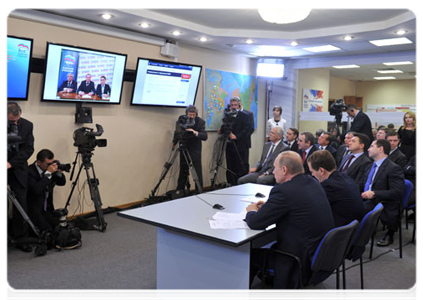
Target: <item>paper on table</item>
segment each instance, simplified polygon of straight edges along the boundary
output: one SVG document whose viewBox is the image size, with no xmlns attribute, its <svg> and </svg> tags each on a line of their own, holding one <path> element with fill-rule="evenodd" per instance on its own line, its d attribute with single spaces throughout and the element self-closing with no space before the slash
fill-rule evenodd
<svg viewBox="0 0 423 300">
<path fill-rule="evenodd" d="M 246 214 L 246 210 L 243 211 L 239 213 L 232 213 L 220 212 L 216 212 L 215 215 L 213 215 L 212 219 L 216 220 L 225 221 L 241 221 L 245 219 Z"/>
<path fill-rule="evenodd" d="M 214 220 L 209 220 L 210 225 L 211 229 L 247 229 L 249 228 L 247 224 L 243 221 L 232 221 Z"/>
</svg>

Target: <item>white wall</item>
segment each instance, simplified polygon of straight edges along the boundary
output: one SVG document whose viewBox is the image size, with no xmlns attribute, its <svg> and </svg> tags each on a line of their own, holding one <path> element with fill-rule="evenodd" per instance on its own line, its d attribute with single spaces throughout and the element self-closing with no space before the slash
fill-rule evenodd
<svg viewBox="0 0 423 300">
<path fill-rule="evenodd" d="M 133 82 L 124 82 L 121 105 L 91 105 L 93 112 L 93 124 L 82 125 L 93 128 L 96 123 L 103 125 L 104 133 L 101 137 L 108 139 L 108 146 L 104 148 L 95 147 L 93 159 L 96 174 L 100 182 L 99 188 L 104 208 L 135 202 L 147 198 L 159 180 L 164 164 L 169 158 L 175 122 L 178 116 L 184 113 L 184 109 L 129 106 Z M 29 159 L 29 163 L 34 162 L 36 153 L 43 148 L 49 148 L 62 163 L 73 162 L 77 149 L 73 145 L 73 131 L 82 126 L 74 123 L 75 104 L 41 102 L 43 74 L 32 73 L 30 79 L 29 100 L 20 102 L 23 110 L 23 116 L 34 123 L 35 149 L 34 155 Z M 30 21 L 13 18 L 8 18 L 7 34 L 34 38 L 33 57 L 44 58 L 47 41 L 128 54 L 126 69 L 135 70 L 137 57 L 166 59 L 159 55 L 160 47 L 142 43 Z M 201 65 L 205 68 L 210 68 L 255 76 L 255 61 L 248 58 L 180 44 L 179 61 Z M 260 81 L 258 93 L 258 128 L 252 137 L 253 147 L 250 152 L 250 163 L 256 162 L 260 158 L 264 137 L 264 115 L 265 107 L 264 94 L 264 83 Z M 209 132 L 209 140 L 203 143 L 203 177 L 205 186 L 209 186 L 212 175 L 209 170 L 213 146 L 217 138 L 217 132 Z M 82 174 L 69 208 L 70 213 L 80 213 L 78 206 L 78 194 L 81 199 L 85 196 L 84 212 L 93 211 L 88 189 L 82 187 L 86 174 Z M 175 188 L 180 163 L 176 163 L 168 175 L 174 176 L 169 180 L 164 180 L 157 195 Z M 65 187 L 57 187 L 55 193 L 56 207 L 63 207 L 69 194 L 71 186 L 69 180 Z M 195 104 L 199 110 L 199 115 L 203 117 L 204 85 L 202 76 Z M 226 181 L 223 168 L 219 173 L 218 182 Z"/>
</svg>

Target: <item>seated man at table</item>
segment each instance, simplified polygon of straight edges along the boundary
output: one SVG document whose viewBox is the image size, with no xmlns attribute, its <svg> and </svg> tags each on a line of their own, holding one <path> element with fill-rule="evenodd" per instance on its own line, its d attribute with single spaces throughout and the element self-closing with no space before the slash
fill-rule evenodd
<svg viewBox="0 0 423 300">
<path fill-rule="evenodd" d="M 274 164 L 274 173 L 277 184 L 271 191 L 267 203 L 259 202 L 248 205 L 245 221 L 251 229 L 262 230 L 272 224 L 276 224 L 277 242 L 271 247 L 293 254 L 300 258 L 302 265 L 303 282 L 307 282 L 311 275 L 310 269 L 313 255 L 324 235 L 335 226 L 331 208 L 327 199 L 325 192 L 319 182 L 310 176 L 305 174 L 301 157 L 298 153 L 291 151 L 284 151 L 278 155 Z M 270 253 L 266 268 L 275 269 L 274 288 L 299 288 L 299 275 L 297 263 L 290 258 Z M 252 264 L 251 268 L 252 276 L 261 269 L 263 257 L 266 249 L 252 249 Z"/>
<path fill-rule="evenodd" d="M 73 73 L 68 73 L 67 76 L 67 80 L 63 81 L 63 83 L 59 86 L 58 91 L 59 92 L 75 93 L 77 89 L 77 83 L 78 82 L 74 81 L 74 77 Z"/>
<path fill-rule="evenodd" d="M 273 173 L 274 166 L 273 165 L 274 162 L 279 153 L 283 151 L 288 150 L 288 147 L 282 142 L 282 138 L 284 134 L 282 127 L 273 127 L 270 131 L 269 137 L 270 141 L 264 144 L 263 150 L 260 161 L 252 168 L 249 170 L 249 174 L 245 175 L 238 179 L 238 184 L 250 183 L 254 183 L 268 185 L 275 185 L 275 179 Z"/>
<path fill-rule="evenodd" d="M 82 81 L 77 91 L 78 94 L 83 95 L 89 95 L 91 96 L 95 94 L 95 86 L 93 81 L 91 81 L 91 74 L 87 74 L 86 76 L 86 80 Z"/>
<path fill-rule="evenodd" d="M 100 79 L 101 83 L 97 85 L 96 92 L 97 95 L 101 98 L 108 98 L 110 97 L 111 89 L 109 84 L 106 84 L 106 78 L 105 76 L 101 76 Z"/>
<path fill-rule="evenodd" d="M 316 178 L 321 184 L 326 193 L 326 195 L 330 204 L 336 227 L 344 226 L 355 220 L 361 220 L 364 215 L 364 208 L 359 185 L 349 176 L 336 170 L 336 165 L 335 160 L 331 154 L 327 151 L 318 150 L 310 155 L 307 160 L 312 176 Z"/>
</svg>

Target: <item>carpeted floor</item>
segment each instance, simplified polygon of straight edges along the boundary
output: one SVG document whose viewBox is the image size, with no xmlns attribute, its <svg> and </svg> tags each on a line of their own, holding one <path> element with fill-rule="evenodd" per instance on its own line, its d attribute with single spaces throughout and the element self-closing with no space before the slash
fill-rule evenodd
<svg viewBox="0 0 423 300">
<path fill-rule="evenodd" d="M 7 279 L 11 288 L 18 290 L 37 289 L 156 289 L 156 228 L 152 226 L 119 217 L 114 213 L 104 215 L 108 226 L 106 232 L 90 231 L 82 231 L 82 247 L 75 250 L 49 250 L 45 256 L 35 258 L 34 253 L 24 253 L 12 247 L 8 247 L 7 256 Z M 374 247 L 373 261 L 368 261 L 368 248 L 364 256 L 364 276 L 366 289 L 409 289 L 416 283 L 416 244 L 410 243 L 413 225 L 412 223 L 409 230 L 403 229 L 403 259 L 398 258 L 398 251 L 391 251 L 398 247 L 398 233 L 392 247 L 382 248 Z M 352 263 L 347 261 L 347 289 L 360 289 L 360 279 L 358 262 Z M 335 276 L 333 275 L 314 289 L 336 289 Z M 253 288 L 260 288 L 257 278 L 253 284 Z M 379 230 L 376 240 L 384 234 Z"/>
</svg>

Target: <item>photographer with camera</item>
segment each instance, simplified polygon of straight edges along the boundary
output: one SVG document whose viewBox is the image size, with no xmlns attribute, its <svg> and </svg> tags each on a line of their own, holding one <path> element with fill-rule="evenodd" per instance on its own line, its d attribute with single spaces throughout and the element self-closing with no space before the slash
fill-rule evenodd
<svg viewBox="0 0 423 300">
<path fill-rule="evenodd" d="M 47 231 L 52 232 L 55 227 L 59 224 L 59 220 L 53 216 L 54 207 L 53 200 L 53 190 L 56 185 L 63 186 L 66 184 L 66 179 L 62 171 L 70 172 L 70 164 L 61 165 L 59 161 L 55 160 L 53 152 L 47 149 L 44 149 L 38 152 L 35 162 L 28 167 L 28 192 L 27 196 L 28 200 L 28 214 L 34 224 L 42 231 Z"/>
<path fill-rule="evenodd" d="M 33 123 L 21 117 L 22 110 L 16 102 L 8 102 L 7 108 L 8 118 L 8 138 L 7 161 L 7 183 L 15 195 L 19 203 L 26 212 L 27 210 L 27 189 L 28 173 L 27 168 L 28 166 L 27 161 L 34 151 Z M 9 227 L 9 234 L 16 240 L 24 239 L 28 234 L 28 225 L 17 208 L 13 206 L 13 211 L 12 221 Z M 28 244 L 18 244 L 15 246 L 25 252 L 31 252 L 32 250 Z"/>
<path fill-rule="evenodd" d="M 226 171 L 227 182 L 231 185 L 236 185 L 239 178 L 247 174 L 249 163 L 248 159 L 249 155 L 249 146 L 250 136 L 252 132 L 250 118 L 247 114 L 240 112 L 241 102 L 237 96 L 230 99 L 230 112 L 225 112 L 225 116 L 223 120 L 223 125 L 218 129 L 218 133 L 227 135 L 228 141 L 226 148 L 226 152 L 227 172 Z"/>
<path fill-rule="evenodd" d="M 205 130 L 205 121 L 198 116 L 198 111 L 196 107 L 190 104 L 186 109 L 185 115 L 179 116 L 174 133 L 173 144 L 173 150 L 179 142 L 179 147 L 187 149 L 193 165 L 197 174 L 200 187 L 196 187 L 196 191 L 201 190 L 203 186 L 202 171 L 202 162 L 201 158 L 202 146 L 201 141 L 206 141 L 208 137 L 207 133 Z M 189 188 L 188 174 L 189 176 L 189 165 L 182 151 L 180 154 L 180 169 L 177 186 L 177 190 L 184 190 L 186 185 Z"/>
</svg>

